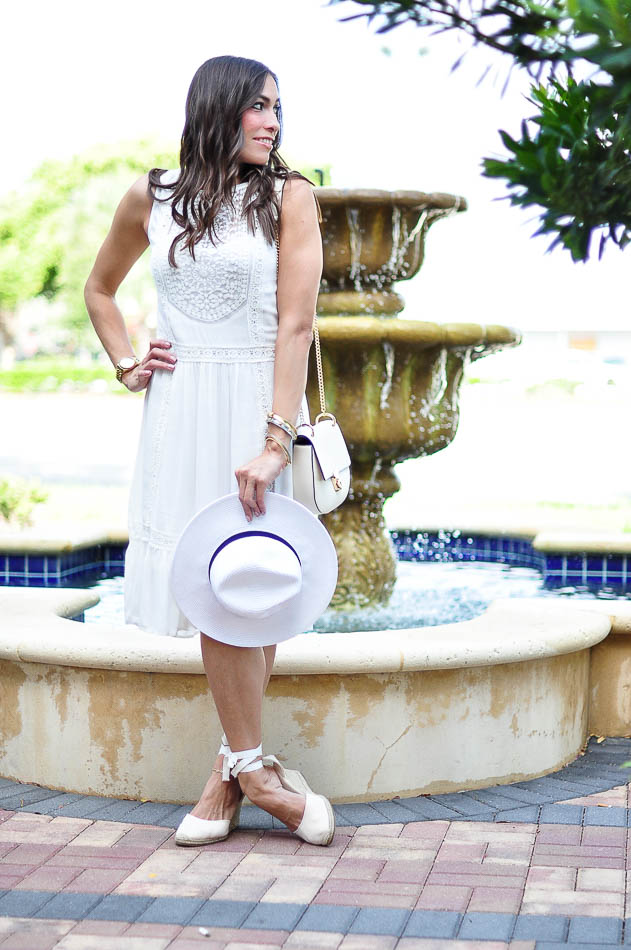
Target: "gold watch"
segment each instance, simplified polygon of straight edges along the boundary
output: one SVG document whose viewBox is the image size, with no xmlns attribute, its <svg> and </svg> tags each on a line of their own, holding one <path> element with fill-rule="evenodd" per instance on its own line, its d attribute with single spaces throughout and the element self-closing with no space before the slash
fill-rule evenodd
<svg viewBox="0 0 631 950">
<path fill-rule="evenodd" d="M 140 361 L 136 356 L 131 357 L 124 357 L 117 363 L 115 368 L 117 381 L 122 382 L 122 378 L 123 374 L 139 365 Z"/>
</svg>

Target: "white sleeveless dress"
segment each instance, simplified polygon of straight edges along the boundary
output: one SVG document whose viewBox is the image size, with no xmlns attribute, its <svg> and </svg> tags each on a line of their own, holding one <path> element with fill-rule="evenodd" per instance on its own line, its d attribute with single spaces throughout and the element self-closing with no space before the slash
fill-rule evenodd
<svg viewBox="0 0 631 950">
<path fill-rule="evenodd" d="M 145 397 L 138 452 L 130 492 L 128 516 L 129 542 L 125 560 L 124 597 L 126 622 L 160 635 L 193 636 L 197 631 L 180 612 L 169 590 L 169 573 L 175 544 L 183 527 L 198 510 L 223 495 L 239 490 L 234 470 L 263 451 L 267 412 L 272 408 L 275 345 L 278 323 L 276 295 L 277 274 L 276 245 L 267 243 L 259 226 L 253 236 L 241 211 L 246 182 L 234 190 L 235 212 L 226 204 L 217 217 L 217 247 L 206 236 L 195 247 L 196 261 L 179 244 L 176 251 L 177 270 L 169 266 L 168 253 L 172 240 L 180 230 L 171 217 L 171 202 L 153 202 L 148 231 L 151 250 L 151 268 L 158 296 L 157 338 L 169 340 L 177 360 L 174 371 L 154 370 Z M 274 482 L 273 491 L 292 496 L 291 470 L 287 467 Z M 163 172 L 162 183 L 177 180 L 179 169 Z M 160 198 L 171 193 L 158 188 Z"/>
</svg>

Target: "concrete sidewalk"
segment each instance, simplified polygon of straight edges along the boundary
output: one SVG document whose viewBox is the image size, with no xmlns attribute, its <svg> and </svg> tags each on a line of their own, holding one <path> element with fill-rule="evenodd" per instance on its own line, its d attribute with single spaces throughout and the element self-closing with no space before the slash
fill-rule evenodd
<svg viewBox="0 0 631 950">
<path fill-rule="evenodd" d="M 248 827 L 233 832 L 226 841 L 199 849 L 177 848 L 172 837 L 177 814 L 156 824 L 104 819 L 108 806 L 95 807 L 96 800 L 75 795 L 71 818 L 52 792 L 39 804 L 15 801 L 16 784 L 2 786 L 0 823 L 0 950 L 166 950 L 274 948 L 340 948 L 344 950 L 430 950 L 452 947 L 519 948 L 605 947 L 631 943 L 631 924 L 625 933 L 625 918 L 631 915 L 628 893 L 630 786 L 615 784 L 631 746 L 629 739 L 590 741 L 587 754 L 553 776 L 475 792 L 394 801 L 403 821 L 383 815 L 367 823 L 342 825 L 344 808 L 387 808 L 389 803 L 339 807 L 336 837 L 329 848 L 311 847 L 281 828 L 257 828 L 256 809 L 249 809 Z M 453 820 L 420 818 L 407 805 L 418 800 L 451 810 Z M 602 790 L 551 802 L 552 789 Z M 512 798 L 516 808 L 511 813 L 497 803 Z M 142 803 L 120 802 L 126 809 L 143 809 Z M 94 817 L 76 817 L 82 808 Z"/>
</svg>

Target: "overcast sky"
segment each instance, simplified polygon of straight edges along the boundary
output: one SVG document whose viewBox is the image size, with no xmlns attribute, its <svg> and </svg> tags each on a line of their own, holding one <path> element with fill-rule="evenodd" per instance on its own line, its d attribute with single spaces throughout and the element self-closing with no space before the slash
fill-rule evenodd
<svg viewBox="0 0 631 950">
<path fill-rule="evenodd" d="M 474 49 L 454 74 L 449 68 L 464 47 L 455 38 L 431 37 L 410 25 L 380 36 L 366 21 L 338 22 L 361 8 L 352 2 L 329 7 L 319 0 L 239 0 L 235 3 L 190 0 L 181 8 L 163 0 L 109 0 L 107 5 L 75 0 L 35 0 L 3 10 L 4 42 L 0 70 L 3 93 L 0 108 L 4 142 L 0 170 L 0 191 L 16 188 L 39 162 L 48 157 L 65 157 L 95 143 L 155 135 L 176 147 L 181 133 L 186 92 L 194 71 L 207 58 L 228 53 L 264 61 L 278 76 L 285 123 L 283 155 L 294 164 L 331 164 L 334 186 L 420 189 L 465 195 L 470 211 L 438 224 L 430 231 L 425 263 L 417 278 L 397 286 L 406 300 L 406 316 L 429 320 L 504 323 L 522 328 L 625 328 L 629 326 L 629 255 L 612 248 L 601 263 L 572 264 L 567 251 L 544 254 L 548 240 L 530 238 L 535 228 L 534 214 L 495 200 L 504 194 L 503 185 L 480 177 L 481 157 L 502 154 L 498 127 L 517 134 L 522 117 L 532 114 L 526 77 L 514 74 L 503 98 L 500 92 L 509 62 L 495 59 L 495 74 L 475 87 L 492 54 Z"/>
</svg>

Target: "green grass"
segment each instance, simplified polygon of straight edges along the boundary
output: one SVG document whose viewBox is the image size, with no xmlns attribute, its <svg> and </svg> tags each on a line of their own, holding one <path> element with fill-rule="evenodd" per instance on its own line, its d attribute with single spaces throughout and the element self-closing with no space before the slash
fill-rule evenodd
<svg viewBox="0 0 631 950">
<path fill-rule="evenodd" d="M 108 365 L 95 362 L 90 365 L 81 365 L 75 358 L 59 356 L 61 357 L 38 357 L 17 362 L 10 370 L 0 370 L 0 390 L 11 392 L 40 392 L 51 393 L 59 391 L 81 391 L 94 390 L 118 393 L 124 390 L 116 380 L 114 370 Z"/>
</svg>

